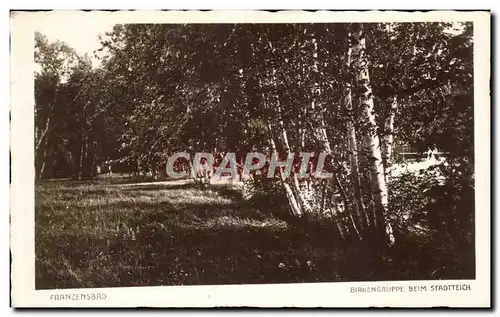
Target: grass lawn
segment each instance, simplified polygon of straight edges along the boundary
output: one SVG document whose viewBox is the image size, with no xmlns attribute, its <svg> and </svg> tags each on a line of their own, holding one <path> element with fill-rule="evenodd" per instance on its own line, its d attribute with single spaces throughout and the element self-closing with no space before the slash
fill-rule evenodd
<svg viewBox="0 0 500 317">
<path fill-rule="evenodd" d="M 189 185 L 162 185 L 122 186 L 110 184 L 106 180 L 86 182 L 64 181 L 45 181 L 36 186 L 36 289 L 130 286 L 295 282 L 338 281 L 342 270 L 340 262 L 335 260 L 337 252 L 327 235 L 311 235 L 306 229 L 294 226 L 275 216 L 271 206 L 267 210 L 257 209 L 252 202 L 244 199 L 240 190 L 222 185 L 214 185 L 209 189 L 202 189 Z"/>
<path fill-rule="evenodd" d="M 358 250 L 347 242 L 336 241 L 332 222 L 303 224 L 286 217 L 285 201 L 246 199 L 240 188 L 221 184 L 202 189 L 191 184 L 155 183 L 125 185 L 126 179 L 106 179 L 79 182 L 67 180 L 44 181 L 36 185 L 35 223 L 36 289 L 69 288 L 217 284 L 279 283 L 427 279 L 449 279 L 474 278 L 473 253 L 467 269 L 448 264 L 455 260 L 455 254 L 447 255 L 446 248 L 405 238 L 393 254 L 371 257 L 367 255 L 371 250 Z M 379 257 L 383 260 L 370 260 Z"/>
</svg>

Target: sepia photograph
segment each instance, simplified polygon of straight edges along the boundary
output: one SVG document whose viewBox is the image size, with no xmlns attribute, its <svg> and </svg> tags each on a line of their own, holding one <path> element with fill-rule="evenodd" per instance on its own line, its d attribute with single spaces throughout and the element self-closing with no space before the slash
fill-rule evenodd
<svg viewBox="0 0 500 317">
<path fill-rule="evenodd" d="M 489 12 L 421 12 L 417 15 L 401 12 L 149 12 L 11 12 L 11 64 L 24 65 L 21 71 L 12 70 L 13 96 L 11 105 L 13 170 L 11 224 L 13 256 L 13 292 L 34 294 L 32 298 L 13 296 L 19 306 L 101 306 L 158 305 L 162 290 L 170 294 L 165 306 L 336 306 L 341 307 L 380 306 L 490 306 L 489 68 L 490 64 Z M 200 301 L 184 299 L 190 292 L 209 296 Z M 287 291 L 294 295 L 277 295 L 275 302 L 270 294 Z M 254 294 L 255 299 L 245 301 L 242 294 Z M 301 294 L 309 300 L 293 302 Z M 230 301 L 233 291 L 238 300 Z"/>
</svg>

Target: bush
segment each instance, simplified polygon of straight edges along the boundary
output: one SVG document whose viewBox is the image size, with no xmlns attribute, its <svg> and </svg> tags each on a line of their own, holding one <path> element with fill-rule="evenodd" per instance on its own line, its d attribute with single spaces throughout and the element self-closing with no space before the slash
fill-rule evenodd
<svg viewBox="0 0 500 317">
<path fill-rule="evenodd" d="M 432 269 L 425 270 L 434 277 L 447 278 L 473 276 L 475 271 L 474 238 L 474 192 L 472 170 L 468 161 L 461 159 L 438 165 L 418 173 L 406 173 L 392 180 L 390 186 L 390 217 L 398 232 L 400 248 L 409 248 L 408 253 L 413 253 L 413 261 L 424 261 L 414 254 L 420 252 L 432 264 Z"/>
</svg>

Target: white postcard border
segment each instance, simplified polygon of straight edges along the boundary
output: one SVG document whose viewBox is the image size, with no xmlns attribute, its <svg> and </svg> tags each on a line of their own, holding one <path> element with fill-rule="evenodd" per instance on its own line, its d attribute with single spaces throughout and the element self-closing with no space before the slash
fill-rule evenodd
<svg viewBox="0 0 500 317">
<path fill-rule="evenodd" d="M 328 11 L 309 12 L 289 11 L 274 13 L 259 11 L 211 11 L 207 12 L 189 11 L 167 12 L 151 11 L 103 12 L 58 11 L 46 13 L 13 12 L 11 19 L 11 169 L 12 173 L 11 198 L 12 303 L 14 307 L 210 307 L 218 306 L 283 307 L 425 307 L 440 306 L 463 307 L 488 307 L 490 303 L 490 251 L 491 247 L 490 224 L 491 217 L 490 194 L 490 12 L 462 12 L 444 11 L 422 12 L 370 11 L 363 12 L 349 11 L 338 12 Z M 33 36 L 35 28 L 46 23 L 59 23 L 70 32 L 76 32 L 64 22 L 81 19 L 104 19 L 118 23 L 283 23 L 326 22 L 371 22 L 380 21 L 415 22 L 442 21 L 472 21 L 474 25 L 474 69 L 476 208 L 476 280 L 353 282 L 249 285 L 142 287 L 47 290 L 35 290 L 34 209 L 34 127 Z M 449 285 L 470 283 L 471 291 L 409 292 L 409 286 Z M 403 286 L 405 292 L 392 292 L 352 293 L 350 288 L 359 286 Z M 81 298 L 80 294 L 104 294 L 105 299 L 95 300 L 70 299 L 66 300 L 55 300 L 57 294 L 74 294 L 71 298 Z"/>
</svg>

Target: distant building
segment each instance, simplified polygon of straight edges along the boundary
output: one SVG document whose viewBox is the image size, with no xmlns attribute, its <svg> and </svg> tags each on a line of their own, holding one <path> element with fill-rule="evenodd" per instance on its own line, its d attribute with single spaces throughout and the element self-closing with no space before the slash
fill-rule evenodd
<svg viewBox="0 0 500 317">
<path fill-rule="evenodd" d="M 402 141 L 397 141 L 395 140 L 393 144 L 393 156 L 392 158 L 395 163 L 412 162 L 416 162 L 420 161 L 425 158 L 425 153 L 420 152 L 416 146 L 407 143 Z"/>
</svg>

